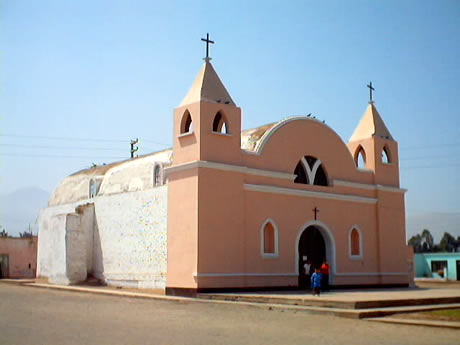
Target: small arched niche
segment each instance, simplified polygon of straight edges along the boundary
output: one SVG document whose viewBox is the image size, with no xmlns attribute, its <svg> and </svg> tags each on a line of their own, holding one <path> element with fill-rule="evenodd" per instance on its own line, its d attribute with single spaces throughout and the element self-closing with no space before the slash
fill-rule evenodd
<svg viewBox="0 0 460 345">
<path fill-rule="evenodd" d="M 164 184 L 163 171 L 163 164 L 158 162 L 154 164 L 153 183 L 154 187 L 161 186 Z"/>
<path fill-rule="evenodd" d="M 225 116 L 220 111 L 215 115 L 213 123 L 213 132 L 224 134 L 229 134 L 229 129 L 228 122 Z"/>
<path fill-rule="evenodd" d="M 180 134 L 192 133 L 193 131 L 193 123 L 191 115 L 189 111 L 187 109 L 183 114 L 180 127 Z"/>
<path fill-rule="evenodd" d="M 271 219 L 267 219 L 264 223 L 261 230 L 261 248 L 262 256 L 268 258 L 278 257 L 278 229 L 275 223 Z"/>
<path fill-rule="evenodd" d="M 101 182 L 102 181 L 100 181 L 96 179 L 91 179 L 89 182 L 89 197 L 90 199 L 95 197 L 98 195 Z"/>
<path fill-rule="evenodd" d="M 391 160 L 388 147 L 385 145 L 382 150 L 381 157 L 381 162 L 384 164 L 390 164 L 391 162 Z"/>
<path fill-rule="evenodd" d="M 355 163 L 358 168 L 362 169 L 366 169 L 366 155 L 365 151 L 361 145 L 359 145 L 355 153 Z"/>
<path fill-rule="evenodd" d="M 350 231 L 349 234 L 349 248 L 350 252 L 349 254 L 352 259 L 361 259 L 362 257 L 362 235 L 360 230 L 355 226 L 353 226 Z"/>
</svg>

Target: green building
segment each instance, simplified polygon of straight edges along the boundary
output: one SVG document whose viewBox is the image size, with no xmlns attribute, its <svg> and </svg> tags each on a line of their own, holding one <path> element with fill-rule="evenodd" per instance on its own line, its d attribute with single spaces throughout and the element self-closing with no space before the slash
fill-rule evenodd
<svg viewBox="0 0 460 345">
<path fill-rule="evenodd" d="M 416 276 L 418 278 L 434 278 L 452 280 L 460 280 L 460 252 L 455 252 L 453 253 L 419 253 L 415 254 Z"/>
</svg>

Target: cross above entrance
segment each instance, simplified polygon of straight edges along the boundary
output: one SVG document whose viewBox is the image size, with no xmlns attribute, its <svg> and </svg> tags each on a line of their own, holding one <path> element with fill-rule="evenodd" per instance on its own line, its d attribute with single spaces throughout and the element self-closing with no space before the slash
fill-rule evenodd
<svg viewBox="0 0 460 345">
<path fill-rule="evenodd" d="M 202 38 L 200 39 L 205 42 L 206 42 L 206 57 L 203 59 L 207 62 L 212 59 L 209 56 L 209 44 L 214 44 L 215 42 L 209 39 L 209 33 L 207 33 L 207 35 L 206 39 Z"/>
<path fill-rule="evenodd" d="M 319 209 L 315 206 L 316 207 L 312 210 L 314 213 L 314 219 L 317 220 L 317 213 L 319 213 Z"/>
<path fill-rule="evenodd" d="M 370 95 L 370 99 L 369 103 L 373 103 L 373 100 L 372 95 L 374 90 L 375 92 L 375 90 L 372 85 L 372 82 L 370 82 L 367 86 L 369 89 Z"/>
</svg>

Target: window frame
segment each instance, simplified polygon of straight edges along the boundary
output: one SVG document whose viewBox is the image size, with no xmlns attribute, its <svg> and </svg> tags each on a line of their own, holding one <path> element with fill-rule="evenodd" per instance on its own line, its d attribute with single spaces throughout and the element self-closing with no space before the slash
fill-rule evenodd
<svg viewBox="0 0 460 345">
<path fill-rule="evenodd" d="M 181 119 L 179 131 L 179 137 L 189 135 L 194 133 L 193 120 L 193 119 L 189 110 L 187 109 L 186 109 L 183 114 Z M 190 118 L 190 122 L 189 124 L 187 123 L 189 118 Z"/>
<path fill-rule="evenodd" d="M 385 165 L 391 165 L 392 163 L 391 154 L 390 156 L 390 151 L 387 145 L 386 144 L 382 147 L 381 154 L 381 163 Z M 384 157 L 384 153 L 388 161 L 385 162 L 383 158 Z"/>
<path fill-rule="evenodd" d="M 366 152 L 361 144 L 359 144 L 356 149 L 354 157 L 354 160 L 356 168 L 362 170 L 368 170 L 367 167 L 367 159 Z M 363 167 L 359 166 L 359 157 L 362 152 L 362 157 L 364 165 Z"/>
<path fill-rule="evenodd" d="M 274 259 L 279 258 L 279 229 L 277 223 L 271 218 L 269 218 L 265 220 L 260 229 L 260 251 L 262 258 L 267 259 Z M 265 253 L 265 226 L 270 223 L 271 224 L 274 230 L 274 253 Z"/>
<path fill-rule="evenodd" d="M 153 168 L 153 187 L 159 187 L 164 185 L 164 170 L 163 163 L 161 162 L 155 162 Z M 159 170 L 159 184 L 156 184 L 156 173 L 157 167 Z"/>
<path fill-rule="evenodd" d="M 349 229 L 348 234 L 349 258 L 352 260 L 363 260 L 363 233 L 358 225 L 355 224 Z M 352 252 L 352 247 L 353 249 L 352 242 L 352 234 L 353 230 L 356 230 L 358 234 L 359 238 L 359 255 L 353 255 Z"/>
<path fill-rule="evenodd" d="M 212 128 L 212 132 L 216 134 L 225 135 L 229 136 L 231 134 L 227 117 L 226 116 L 220 109 L 215 115 L 213 119 Z M 225 132 L 222 132 L 222 129 L 225 124 Z M 218 123 L 216 123 L 216 118 L 217 120 L 220 115 Z"/>
</svg>

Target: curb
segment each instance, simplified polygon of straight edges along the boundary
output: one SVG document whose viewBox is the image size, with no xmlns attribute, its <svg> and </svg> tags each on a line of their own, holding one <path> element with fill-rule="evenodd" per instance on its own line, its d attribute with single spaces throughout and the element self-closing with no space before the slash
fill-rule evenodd
<svg viewBox="0 0 460 345">
<path fill-rule="evenodd" d="M 12 284 L 19 285 L 23 285 L 29 283 L 35 283 L 35 280 L 33 279 L 0 279 L 0 283 Z"/>
<path fill-rule="evenodd" d="M 460 329 L 460 322 L 445 321 L 425 320 L 405 319 L 401 319 L 390 317 L 383 318 L 376 318 L 364 319 L 367 321 L 389 323 L 407 325 L 420 326 L 424 326 L 441 328 Z"/>
</svg>

